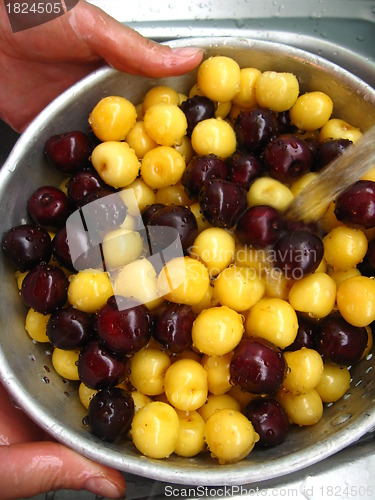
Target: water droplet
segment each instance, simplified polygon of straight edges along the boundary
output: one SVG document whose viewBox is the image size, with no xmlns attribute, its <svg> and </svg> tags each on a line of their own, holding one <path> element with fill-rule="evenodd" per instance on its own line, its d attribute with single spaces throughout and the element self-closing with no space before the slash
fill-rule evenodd
<svg viewBox="0 0 375 500">
<path fill-rule="evenodd" d="M 15 408 L 20 410 L 22 409 L 17 403 L 15 400 L 11 399 L 11 402 L 14 407 Z"/>
<path fill-rule="evenodd" d="M 340 425 L 348 421 L 352 416 L 352 414 L 350 413 L 344 413 L 337 416 L 331 421 L 331 425 L 334 426 Z"/>
</svg>

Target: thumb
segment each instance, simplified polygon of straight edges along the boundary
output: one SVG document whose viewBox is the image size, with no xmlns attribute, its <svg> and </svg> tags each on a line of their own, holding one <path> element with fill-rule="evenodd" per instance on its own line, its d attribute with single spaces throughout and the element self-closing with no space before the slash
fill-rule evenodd
<svg viewBox="0 0 375 500">
<path fill-rule="evenodd" d="M 38 494 L 61 489 L 82 490 L 87 490 L 97 495 L 109 498 L 119 498 L 124 497 L 126 488 L 124 479 L 120 472 L 110 468 L 95 463 L 58 443 L 52 442 L 37 442 L 35 443 L 18 444 L 7 446 L 0 446 L 0 490 L 2 499 L 15 499 L 34 496 Z"/>
<path fill-rule="evenodd" d="M 100 9 L 91 4 L 81 1 L 68 13 L 70 26 L 75 32 L 79 31 L 79 35 L 85 39 L 86 43 L 92 51 L 101 57 L 110 65 L 121 71 L 151 77 L 159 77 L 183 74 L 195 68 L 201 61 L 203 54 L 203 50 L 195 47 L 181 47 L 173 49 L 169 46 L 160 44 L 142 36 L 136 31 L 115 20 Z"/>
</svg>

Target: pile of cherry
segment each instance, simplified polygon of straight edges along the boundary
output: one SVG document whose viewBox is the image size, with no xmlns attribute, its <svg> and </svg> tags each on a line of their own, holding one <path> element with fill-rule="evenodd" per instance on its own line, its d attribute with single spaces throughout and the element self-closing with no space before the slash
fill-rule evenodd
<svg viewBox="0 0 375 500">
<path fill-rule="evenodd" d="M 30 223 L 11 228 L 2 237 L 2 249 L 16 270 L 26 274 L 21 287 L 21 296 L 26 306 L 44 314 L 51 314 L 46 332 L 52 345 L 61 349 L 81 349 L 78 366 L 80 378 L 88 387 L 101 390 L 102 396 L 89 411 L 89 423 L 94 433 L 111 442 L 128 432 L 134 412 L 134 404 L 130 395 L 116 387 L 126 376 L 126 358 L 145 346 L 152 337 L 171 353 L 177 353 L 191 347 L 191 329 L 195 316 L 190 306 L 164 302 L 156 312 L 150 312 L 145 305 L 134 302 L 125 309 L 119 308 L 119 302 L 111 298 L 105 307 L 95 314 L 89 314 L 66 306 L 69 280 L 62 267 L 73 273 L 81 269 L 103 267 L 84 234 L 77 233 L 77 243 L 82 249 L 80 260 L 73 264 L 67 239 L 66 220 L 76 210 L 93 201 L 104 199 L 96 214 L 99 229 L 114 229 L 125 220 L 126 208 L 123 203 L 105 202 L 105 196 L 116 193 L 114 189 L 104 184 L 90 164 L 90 158 L 95 142 L 89 133 L 70 131 L 50 138 L 45 144 L 45 154 L 49 164 L 69 177 L 66 194 L 55 186 L 41 186 L 28 198 L 27 209 Z M 234 124 L 238 148 L 226 161 L 212 155 L 193 158 L 187 165 L 182 182 L 189 197 L 199 202 L 204 217 L 211 225 L 232 231 L 242 244 L 265 249 L 275 249 L 274 255 L 284 255 L 283 262 L 274 262 L 288 277 L 298 270 L 301 277 L 316 270 L 323 256 L 322 232 L 318 225 L 286 220 L 281 212 L 270 206 L 247 207 L 247 192 L 255 178 L 267 175 L 288 185 L 308 171 L 318 171 L 349 147 L 350 141 L 342 139 L 319 143 L 313 139 L 303 139 L 289 123 L 288 113 L 276 114 L 267 109 L 258 108 L 238 114 Z M 286 350 L 296 350 L 304 346 L 316 349 L 323 357 L 349 365 L 359 360 L 368 339 L 354 334 L 349 324 L 346 332 L 339 317 L 326 323 L 326 329 L 318 329 L 315 323 L 301 316 L 297 338 Z M 345 224 L 369 228 L 375 226 L 375 182 L 359 181 L 340 196 L 336 203 L 335 216 Z M 183 250 L 188 255 L 198 231 L 196 219 L 188 207 L 155 204 L 148 207 L 142 215 L 142 227 L 171 226 L 179 232 Z M 276 401 L 271 397 L 251 403 L 245 412 L 260 435 L 260 445 L 272 446 L 284 440 L 288 430 L 288 421 Z M 270 347 L 266 341 L 259 341 L 259 355 L 269 358 L 269 370 L 264 376 L 264 386 L 257 391 L 262 394 L 265 387 L 275 392 L 281 383 L 286 367 L 280 360 L 280 352 Z M 198 121 L 210 117 L 214 111 L 211 100 L 196 95 L 181 106 L 188 120 L 188 136 Z M 231 362 L 231 376 L 234 381 L 240 378 L 249 347 L 243 345 Z M 370 241 L 368 253 L 360 268 L 363 275 L 373 275 L 375 267 L 374 243 Z M 261 423 L 263 414 L 272 415 L 273 435 L 267 434 Z M 120 323 L 121 337 L 112 334 Z M 256 388 L 255 381 L 247 380 L 248 387 Z M 108 417 L 104 416 L 109 407 L 113 408 Z M 52 240 L 49 231 L 56 233 Z"/>
</svg>

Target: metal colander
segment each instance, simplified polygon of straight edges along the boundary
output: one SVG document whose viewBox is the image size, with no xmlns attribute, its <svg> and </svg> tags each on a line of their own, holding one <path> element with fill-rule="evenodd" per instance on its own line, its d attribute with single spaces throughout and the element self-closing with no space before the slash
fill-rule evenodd
<svg viewBox="0 0 375 500">
<path fill-rule="evenodd" d="M 278 447 L 268 450 L 253 450 L 246 459 L 236 464 L 220 465 L 206 454 L 190 459 L 173 456 L 165 460 L 153 460 L 139 455 L 131 443 L 107 444 L 90 434 L 82 422 L 86 412 L 78 398 L 76 383 L 65 381 L 53 371 L 51 360 L 51 350 L 48 344 L 34 344 L 24 330 L 26 310 L 17 293 L 13 271 L 1 255 L 2 297 L 0 304 L 0 371 L 3 382 L 10 392 L 16 404 L 56 439 L 88 457 L 123 471 L 162 481 L 206 486 L 250 484 L 291 473 L 324 459 L 352 443 L 375 427 L 375 399 L 374 358 L 372 354 L 351 369 L 352 381 L 350 389 L 341 400 L 325 407 L 323 418 L 315 426 L 293 429 L 286 441 Z M 49 136 L 73 129 L 88 130 L 87 121 L 89 113 L 97 102 L 106 95 L 123 95 L 135 103 L 140 102 L 148 89 L 153 85 L 166 84 L 185 94 L 195 82 L 196 72 L 180 77 L 156 80 L 122 74 L 110 68 L 101 68 L 65 92 L 45 109 L 21 136 L 0 173 L 0 192 L 2 208 L 1 233 L 13 226 L 24 222 L 26 199 L 39 186 L 52 183 L 57 186 L 63 178 L 46 166 L 42 147 Z M 317 56 L 289 46 L 264 41 L 232 38 L 228 37 L 180 40 L 171 42 L 173 46 L 192 45 L 205 48 L 205 57 L 220 54 L 235 58 L 242 67 L 251 66 L 264 70 L 291 71 L 297 75 L 302 91 L 319 90 L 326 92 L 334 100 L 334 114 L 365 130 L 375 123 L 375 91 L 365 83 L 341 68 Z"/>
</svg>

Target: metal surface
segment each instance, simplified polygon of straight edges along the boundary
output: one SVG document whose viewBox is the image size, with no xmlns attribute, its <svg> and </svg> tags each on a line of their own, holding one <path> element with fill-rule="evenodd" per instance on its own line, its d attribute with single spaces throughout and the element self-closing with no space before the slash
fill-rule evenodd
<svg viewBox="0 0 375 500">
<path fill-rule="evenodd" d="M 119 21 L 135 29 L 145 36 L 161 41 L 189 37 L 242 36 L 249 38 L 284 43 L 322 56 L 348 70 L 375 87 L 375 28 L 375 0 L 289 0 L 284 2 L 279 0 L 236 0 L 229 2 L 225 0 L 194 0 L 187 2 L 181 2 L 177 0 L 147 0 L 140 2 L 136 1 L 124 4 L 123 0 L 90 0 L 91 3 L 101 8 Z"/>
<path fill-rule="evenodd" d="M 372 376 L 374 359 L 371 355 L 352 370 L 353 381 L 351 389 L 342 400 L 326 408 L 323 419 L 315 426 L 301 429 L 295 428 L 285 443 L 277 448 L 265 451 L 254 450 L 246 460 L 234 465 L 220 466 L 206 455 L 191 459 L 172 457 L 167 460 L 151 460 L 140 456 L 130 443 L 112 445 L 104 443 L 90 434 L 81 422 L 85 412 L 77 396 L 77 385 L 63 381 L 52 369 L 50 353 L 44 345 L 31 343 L 24 330 L 25 309 L 16 290 L 12 269 L 1 259 L 0 266 L 3 299 L 0 304 L 1 331 L 0 368 L 2 379 L 19 405 L 36 421 L 56 438 L 84 455 L 129 473 L 170 483 L 211 486 L 249 484 L 283 476 L 317 463 L 355 442 L 375 426 L 375 381 Z M 22 208 L 32 190 L 43 184 L 60 182 L 57 173 L 46 167 L 43 157 L 43 143 L 51 134 L 75 128 L 86 130 L 88 113 L 102 96 L 113 93 L 125 96 L 138 103 L 151 85 L 166 83 L 185 93 L 195 81 L 195 73 L 180 77 L 155 81 L 121 74 L 111 69 L 101 69 L 67 91 L 41 113 L 20 138 L 0 173 L 0 192 L 3 212 L 9 215 L 1 220 L 1 232 L 24 220 Z M 334 99 L 336 113 L 354 125 L 367 128 L 375 122 L 375 91 L 364 82 L 329 62 L 303 51 L 278 44 L 240 39 L 190 39 L 188 44 L 206 47 L 206 57 L 218 53 L 235 57 L 242 66 L 250 65 L 265 69 L 292 71 L 298 76 L 303 90 L 315 89 L 324 90 Z M 185 40 L 171 42 L 175 45 L 185 45 Z"/>
</svg>

